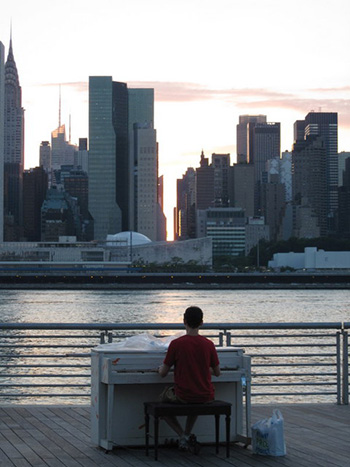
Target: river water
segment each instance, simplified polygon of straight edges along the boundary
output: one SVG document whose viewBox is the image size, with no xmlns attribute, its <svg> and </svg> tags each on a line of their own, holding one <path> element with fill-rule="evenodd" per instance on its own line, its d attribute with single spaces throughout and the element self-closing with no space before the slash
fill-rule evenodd
<svg viewBox="0 0 350 467">
<path fill-rule="evenodd" d="M 184 309 L 191 305 L 197 305 L 203 309 L 206 322 L 221 323 L 247 322 L 251 323 L 272 322 L 325 322 L 350 321 L 350 290 L 197 290 L 156 290 L 110 291 L 100 290 L 96 291 L 52 290 L 0 290 L 0 318 L 2 322 L 47 323 L 181 323 Z"/>
<path fill-rule="evenodd" d="M 350 322 L 350 290 L 291 290 L 136 290 L 130 291 L 80 290 L 0 290 L 0 318 L 3 323 L 150 323 L 181 323 L 184 310 L 192 304 L 202 307 L 206 323 L 251 323 Z M 35 332 L 19 331 L 17 339 L 0 338 L 0 344 L 7 344 L 1 351 L 0 382 L 9 383 L 14 386 L 0 388 L 0 404 L 2 400 L 18 403 L 36 403 L 41 402 L 62 403 L 62 399 L 50 396 L 46 399 L 38 397 L 52 392 L 63 394 L 64 388 L 27 388 L 26 383 L 44 384 L 62 383 L 61 377 L 18 378 L 17 364 L 25 365 L 20 374 L 27 371 L 26 367 L 30 364 L 34 366 L 43 363 L 62 363 L 62 359 L 52 361 L 45 355 L 54 353 L 51 344 L 71 344 L 72 340 L 66 342 L 53 336 L 45 341 L 42 336 L 35 338 Z M 279 338 L 265 339 L 253 339 L 253 347 L 235 336 L 234 345 L 245 348 L 247 353 L 254 356 L 254 363 L 265 363 L 257 358 L 257 354 L 265 351 L 255 347 L 257 344 L 271 342 L 272 346 L 266 347 L 269 353 L 329 352 L 329 347 L 321 348 L 330 343 L 334 349 L 336 330 L 332 333 L 331 337 L 315 336 L 320 331 L 314 330 L 301 339 L 300 343 L 306 342 L 307 347 L 287 348 L 278 348 Z M 57 349 L 58 353 L 67 353 L 65 363 L 86 364 L 90 362 L 89 349 L 81 349 L 77 348 Z M 294 368 L 298 375 L 296 379 L 291 375 L 288 382 L 301 381 L 303 371 L 334 372 L 335 357 L 315 358 L 315 363 L 322 365 L 333 362 L 332 367 Z M 311 396 L 313 401 L 322 401 L 335 402 L 334 384 L 324 389 L 334 392 L 332 396 Z M 318 380 L 322 386 L 326 380 L 335 381 L 335 374 L 327 376 L 308 377 L 312 385 Z M 73 396 L 64 402 L 76 403 L 88 401 L 86 397 Z M 283 342 L 297 344 L 300 338 L 291 336 Z M 304 396 L 294 396 L 289 399 L 294 402 L 304 401 Z M 88 387 L 78 389 L 78 393 L 88 393 Z M 319 339 L 321 347 L 309 347 Z M 26 398 L 21 396 L 26 392 L 31 392 L 33 396 Z M 40 371 L 47 373 L 57 371 L 51 368 Z M 258 397 L 254 400 L 266 401 L 266 397 Z M 254 381 L 266 382 L 264 378 L 258 380 L 255 375 Z M 79 352 L 86 352 L 85 358 L 79 356 Z M 267 391 L 258 387 L 254 392 Z M 15 398 L 4 396 L 10 393 L 14 394 Z M 27 349 L 22 348 L 24 343 L 29 344 Z M 86 382 L 88 382 L 88 367 L 86 370 Z M 50 333 L 38 331 L 39 335 Z M 305 389 L 315 391 L 313 386 Z M 81 344 L 82 340 L 77 340 L 75 344 Z M 318 392 L 324 388 L 316 387 Z M 267 379 L 269 386 L 272 379 Z M 288 386 L 283 390 L 290 391 Z M 50 346 L 45 348 L 45 343 Z"/>
</svg>

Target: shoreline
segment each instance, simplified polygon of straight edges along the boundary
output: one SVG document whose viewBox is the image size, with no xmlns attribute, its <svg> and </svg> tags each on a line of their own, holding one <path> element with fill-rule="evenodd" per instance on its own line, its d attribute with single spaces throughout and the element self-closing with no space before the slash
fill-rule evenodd
<svg viewBox="0 0 350 467">
<path fill-rule="evenodd" d="M 138 273 L 100 274 L 96 273 L 80 274 L 65 273 L 47 274 L 24 274 L 18 271 L 14 272 L 0 275 L 0 289 L 25 290 L 33 289 L 102 290 L 132 290 L 187 289 L 235 290 L 284 289 L 350 289 L 350 274 L 346 272 L 319 272 L 307 273 L 303 272 L 295 273 L 190 273 Z"/>
</svg>

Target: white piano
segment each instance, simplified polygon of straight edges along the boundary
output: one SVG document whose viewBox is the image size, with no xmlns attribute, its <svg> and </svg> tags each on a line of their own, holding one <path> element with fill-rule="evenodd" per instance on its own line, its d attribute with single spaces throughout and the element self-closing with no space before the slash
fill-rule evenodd
<svg viewBox="0 0 350 467">
<path fill-rule="evenodd" d="M 114 344 L 104 344 L 93 349 L 91 356 L 91 426 L 92 442 L 109 451 L 115 446 L 127 446 L 144 445 L 144 419 L 143 402 L 157 400 L 164 387 L 173 384 L 173 373 L 169 373 L 165 378 L 161 378 L 157 370 L 164 359 L 166 351 L 155 351 L 117 350 Z M 220 362 L 221 374 L 219 378 L 212 376 L 215 389 L 215 398 L 227 401 L 232 403 L 231 434 L 231 441 L 246 441 L 250 435 L 250 384 L 251 380 L 250 359 L 242 349 L 217 347 Z M 202 442 L 213 442 L 215 434 L 213 417 L 207 416 L 200 416 L 197 421 L 194 430 L 198 440 Z M 166 438 L 176 438 L 176 434 L 163 421 L 160 425 L 160 443 Z M 222 416 L 220 431 L 223 442 L 225 435 L 224 420 Z"/>
</svg>

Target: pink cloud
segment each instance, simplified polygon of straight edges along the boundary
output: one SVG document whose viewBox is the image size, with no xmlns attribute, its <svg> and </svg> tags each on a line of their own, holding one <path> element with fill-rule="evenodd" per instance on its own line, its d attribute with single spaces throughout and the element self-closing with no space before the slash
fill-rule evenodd
<svg viewBox="0 0 350 467">
<path fill-rule="evenodd" d="M 133 81 L 128 83 L 129 88 L 153 88 L 155 91 L 155 98 L 157 102 L 179 103 L 212 100 L 223 100 L 232 103 L 239 108 L 244 109 L 262 109 L 275 108 L 288 109 L 299 112 L 303 115 L 312 110 L 335 111 L 339 113 L 340 124 L 346 127 L 350 127 L 350 100 L 340 96 L 336 98 L 332 97 L 326 98 L 327 97 L 319 98 L 313 97 L 314 93 L 342 93 L 350 91 L 350 86 L 345 86 L 337 88 L 325 88 L 311 89 L 307 90 L 310 97 L 301 97 L 296 93 L 281 92 L 262 88 L 233 88 L 223 89 L 209 88 L 200 84 L 188 82 Z M 77 82 L 55 83 L 49 83 L 41 84 L 40 86 L 60 87 L 59 86 L 72 88 L 77 92 L 88 93 L 88 82 L 79 81 Z"/>
</svg>

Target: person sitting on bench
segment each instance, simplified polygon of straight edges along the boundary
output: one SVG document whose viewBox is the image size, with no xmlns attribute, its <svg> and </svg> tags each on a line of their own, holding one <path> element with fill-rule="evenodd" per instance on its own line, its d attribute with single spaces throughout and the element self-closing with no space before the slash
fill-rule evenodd
<svg viewBox="0 0 350 467">
<path fill-rule="evenodd" d="M 162 402 L 186 403 L 207 403 L 214 400 L 214 388 L 211 379 L 211 375 L 220 376 L 220 369 L 218 356 L 213 342 L 205 337 L 199 334 L 199 329 L 203 322 L 203 312 L 199 307 L 195 306 L 188 307 L 184 314 L 184 323 L 186 330 L 185 335 L 171 341 L 165 358 L 163 363 L 159 368 L 159 373 L 163 378 L 167 375 L 171 367 L 174 365 L 174 387 L 167 388 L 161 395 Z M 165 417 L 164 419 L 172 429 L 176 432 L 179 437 L 179 449 L 188 451 L 191 445 L 197 444 L 195 436 L 191 433 L 197 418 L 195 415 L 187 417 L 185 429 L 182 428 L 176 417 Z"/>
</svg>

